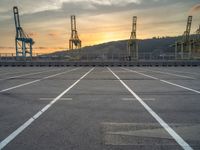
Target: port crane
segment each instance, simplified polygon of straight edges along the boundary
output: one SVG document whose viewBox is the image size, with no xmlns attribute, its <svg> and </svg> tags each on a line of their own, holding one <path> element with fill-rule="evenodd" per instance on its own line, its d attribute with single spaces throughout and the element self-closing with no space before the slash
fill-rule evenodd
<svg viewBox="0 0 200 150">
<path fill-rule="evenodd" d="M 130 61 L 139 59 L 138 58 L 138 46 L 136 34 L 137 24 L 137 16 L 133 16 L 132 25 L 132 30 L 130 38 L 128 41 L 127 45 L 128 59 Z"/>
<path fill-rule="evenodd" d="M 32 47 L 35 42 L 34 43 L 33 39 L 28 36 L 24 31 L 20 24 L 19 14 L 18 7 L 14 6 L 13 8 L 14 18 L 16 30 L 15 42 L 16 52 L 16 57 L 28 57 L 26 56 L 32 57 Z"/>
<path fill-rule="evenodd" d="M 71 37 L 69 41 L 69 49 L 71 50 L 76 49 L 80 49 L 81 47 L 81 41 L 78 36 L 78 33 L 76 27 L 76 17 L 77 16 L 73 15 L 71 17 Z"/>
<path fill-rule="evenodd" d="M 186 29 L 181 39 L 181 40 L 175 42 L 175 59 L 189 59 L 191 58 L 192 48 L 193 43 L 190 37 L 191 28 L 192 22 L 192 16 L 188 16 L 187 22 Z"/>
</svg>

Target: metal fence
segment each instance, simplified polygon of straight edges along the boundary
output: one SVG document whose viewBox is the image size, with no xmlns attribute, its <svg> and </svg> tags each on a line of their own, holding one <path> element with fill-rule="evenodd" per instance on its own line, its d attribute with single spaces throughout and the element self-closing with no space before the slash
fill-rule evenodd
<svg viewBox="0 0 200 150">
<path fill-rule="evenodd" d="M 83 62 L 92 61 L 100 61 L 104 62 L 108 61 L 112 62 L 123 61 L 128 61 L 128 56 L 127 54 L 115 53 L 93 53 L 75 52 L 69 52 L 69 53 L 49 54 L 34 53 L 32 57 L 25 57 L 27 58 L 21 57 L 16 57 L 16 54 L 14 53 L 0 53 L 0 61 L 45 61 L 50 61 L 48 62 L 55 61 L 85 61 Z M 152 53 L 139 53 L 138 58 L 138 60 L 144 61 L 147 60 L 166 60 L 164 61 L 171 60 L 181 60 L 179 59 L 181 58 L 177 57 L 182 54 L 179 54 L 178 56 L 175 56 L 175 53 L 156 53 L 158 54 Z M 193 53 L 189 56 L 188 53 L 183 54 L 189 57 L 184 57 L 187 59 L 194 60 L 200 60 L 200 53 Z M 136 60 L 131 60 L 134 61 Z"/>
</svg>

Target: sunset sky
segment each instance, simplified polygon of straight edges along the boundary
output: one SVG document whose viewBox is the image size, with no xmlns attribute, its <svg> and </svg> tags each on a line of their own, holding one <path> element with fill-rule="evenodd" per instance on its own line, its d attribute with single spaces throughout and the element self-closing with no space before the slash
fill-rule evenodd
<svg viewBox="0 0 200 150">
<path fill-rule="evenodd" d="M 200 22 L 200 4 L 199 0 L 33 0 L 0 0 L 0 53 L 10 53 L 15 52 L 14 46 L 15 29 L 12 8 L 14 6 L 18 6 L 20 14 L 21 25 L 25 31 L 27 33 L 35 40 L 34 53 L 44 53 L 66 49 L 68 49 L 68 43 L 70 36 L 70 15 L 76 15 L 78 32 L 84 46 L 92 45 L 112 41 L 128 39 L 130 35 L 132 16 L 138 16 L 138 24 L 137 37 L 140 39 L 151 38 L 155 36 L 169 36 L 182 35 L 185 28 L 188 15 L 193 15 L 192 34 L 196 31 Z"/>
</svg>

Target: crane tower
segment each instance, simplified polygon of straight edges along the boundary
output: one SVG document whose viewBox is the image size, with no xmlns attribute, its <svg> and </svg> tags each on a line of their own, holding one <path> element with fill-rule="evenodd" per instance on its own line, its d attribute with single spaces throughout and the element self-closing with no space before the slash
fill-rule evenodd
<svg viewBox="0 0 200 150">
<path fill-rule="evenodd" d="M 200 40 L 200 24 L 199 27 L 196 32 L 198 40 L 199 38 Z"/>
<path fill-rule="evenodd" d="M 193 57 L 194 59 L 197 58 L 199 59 L 200 57 L 200 24 L 196 32 L 195 36 L 193 40 Z"/>
<path fill-rule="evenodd" d="M 192 16 L 188 16 L 187 22 L 186 29 L 183 35 L 181 40 L 176 42 L 175 45 L 175 58 L 178 59 L 189 59 L 191 58 L 192 46 L 192 42 L 190 38 L 190 34 L 192 22 Z"/>
<path fill-rule="evenodd" d="M 81 41 L 78 36 L 78 33 L 76 27 L 76 16 L 72 15 L 71 18 L 71 37 L 69 41 L 69 49 L 71 50 L 76 49 L 80 49 L 81 47 Z"/>
<path fill-rule="evenodd" d="M 34 43 L 33 39 L 28 36 L 24 31 L 20 24 L 19 14 L 18 7 L 14 6 L 13 8 L 14 18 L 16 30 L 15 42 L 16 52 L 16 57 L 25 57 L 29 56 L 32 57 L 32 46 Z"/>
<path fill-rule="evenodd" d="M 137 60 L 138 58 L 138 46 L 136 34 L 137 26 L 137 16 L 133 16 L 132 26 L 132 30 L 130 38 L 128 41 L 128 47 L 127 45 L 128 55 L 128 60 Z"/>
</svg>

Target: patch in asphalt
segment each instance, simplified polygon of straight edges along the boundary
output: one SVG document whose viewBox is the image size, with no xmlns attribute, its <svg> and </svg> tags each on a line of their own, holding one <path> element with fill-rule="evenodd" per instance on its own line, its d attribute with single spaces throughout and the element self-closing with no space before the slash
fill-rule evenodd
<svg viewBox="0 0 200 150">
<path fill-rule="evenodd" d="M 103 141 L 105 145 L 112 145 L 114 146 L 119 145 L 124 146 L 129 145 L 140 146 L 149 147 L 156 146 L 156 149 L 163 146 L 166 148 L 180 149 L 180 148 L 173 138 L 158 124 L 156 123 L 120 123 L 110 122 L 106 122 L 101 124 L 102 125 L 103 135 Z M 190 143 L 192 147 L 196 147 L 200 141 L 199 136 L 200 138 L 200 124 L 169 124 L 171 127 L 184 137 L 184 139 L 191 142 L 192 143 Z"/>
</svg>

